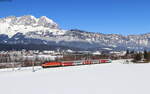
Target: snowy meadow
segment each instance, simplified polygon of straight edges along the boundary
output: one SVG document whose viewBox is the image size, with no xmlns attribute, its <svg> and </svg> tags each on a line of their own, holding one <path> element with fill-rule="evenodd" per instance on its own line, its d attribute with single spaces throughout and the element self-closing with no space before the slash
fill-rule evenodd
<svg viewBox="0 0 150 94">
<path fill-rule="evenodd" d="M 149 85 L 150 87 L 150 76 L 148 75 L 150 70 L 150 64 L 120 64 L 118 63 L 122 61 L 113 61 L 112 64 L 101 64 L 91 65 L 77 66 L 65 67 L 53 68 L 43 69 L 40 67 L 35 67 L 36 72 L 32 72 L 32 67 L 24 68 L 20 69 L 16 69 L 12 73 L 12 69 L 1 69 L 0 72 L 0 82 L 1 94 L 150 94 Z"/>
</svg>

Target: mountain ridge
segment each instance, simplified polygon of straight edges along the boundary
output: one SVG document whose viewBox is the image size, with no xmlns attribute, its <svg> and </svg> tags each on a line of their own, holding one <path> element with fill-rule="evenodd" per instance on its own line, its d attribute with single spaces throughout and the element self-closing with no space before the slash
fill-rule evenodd
<svg viewBox="0 0 150 94">
<path fill-rule="evenodd" d="M 57 45 L 58 46 L 62 46 L 68 48 L 76 48 L 80 49 L 96 51 L 99 50 L 108 49 L 112 51 L 115 50 L 124 50 L 128 49 L 133 50 L 150 50 L 150 33 L 134 35 L 128 35 L 126 36 L 118 34 L 106 34 L 93 32 L 89 32 L 77 29 L 66 30 L 60 29 L 58 24 L 52 20 L 44 16 L 37 18 L 31 15 L 26 15 L 28 16 L 24 16 L 18 17 L 13 16 L 2 18 L 0 18 L 0 43 L 11 44 L 40 44 L 51 46 Z"/>
</svg>

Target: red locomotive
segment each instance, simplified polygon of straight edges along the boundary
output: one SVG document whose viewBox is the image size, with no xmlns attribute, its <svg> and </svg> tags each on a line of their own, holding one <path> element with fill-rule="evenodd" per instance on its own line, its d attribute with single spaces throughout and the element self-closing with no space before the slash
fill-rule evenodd
<svg viewBox="0 0 150 94">
<path fill-rule="evenodd" d="M 59 67 L 63 64 L 60 62 L 46 62 L 42 64 L 43 69 L 44 68 L 53 67 Z"/>
</svg>

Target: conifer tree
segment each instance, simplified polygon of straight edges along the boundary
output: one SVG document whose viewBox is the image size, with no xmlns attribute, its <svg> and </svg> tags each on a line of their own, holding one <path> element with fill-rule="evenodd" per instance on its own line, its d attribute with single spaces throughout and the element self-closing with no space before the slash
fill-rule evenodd
<svg viewBox="0 0 150 94">
<path fill-rule="evenodd" d="M 134 61 L 138 61 L 142 60 L 142 54 L 141 53 L 137 53 L 136 55 L 135 53 L 134 60 Z"/>
</svg>

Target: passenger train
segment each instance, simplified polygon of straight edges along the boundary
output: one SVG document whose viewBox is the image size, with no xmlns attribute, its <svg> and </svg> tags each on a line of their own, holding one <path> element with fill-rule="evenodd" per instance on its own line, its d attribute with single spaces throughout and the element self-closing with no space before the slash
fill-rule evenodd
<svg viewBox="0 0 150 94">
<path fill-rule="evenodd" d="M 62 67 L 65 66 L 63 67 L 68 66 L 73 66 L 84 65 L 97 64 L 107 63 L 111 63 L 111 60 L 109 59 L 100 59 L 98 60 L 83 60 L 69 61 L 57 61 L 45 62 L 41 65 L 43 68 L 56 67 Z"/>
</svg>

